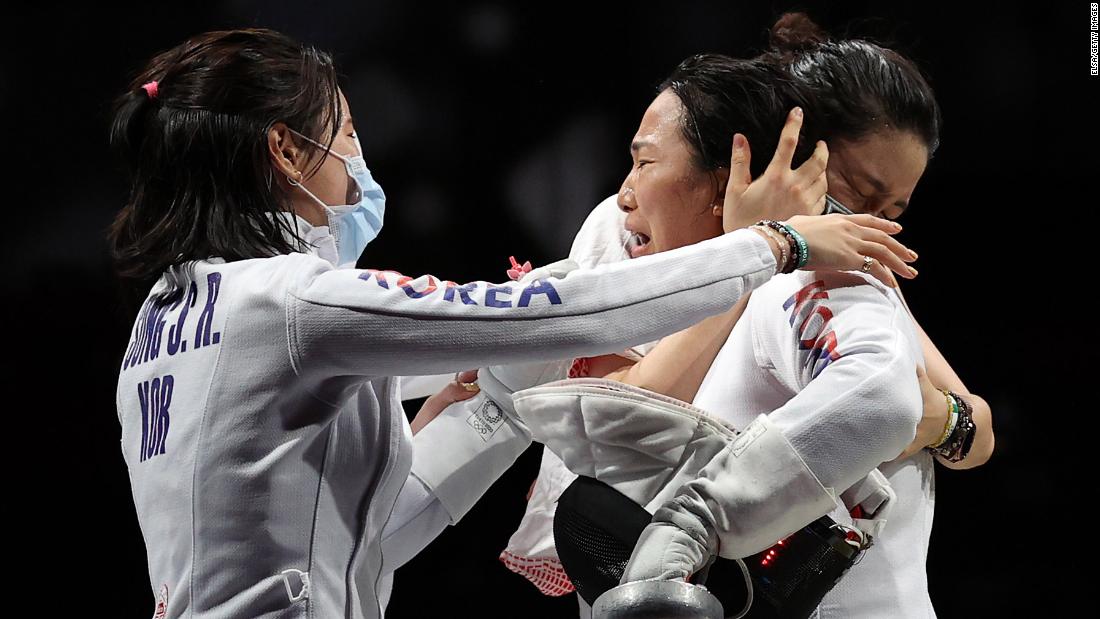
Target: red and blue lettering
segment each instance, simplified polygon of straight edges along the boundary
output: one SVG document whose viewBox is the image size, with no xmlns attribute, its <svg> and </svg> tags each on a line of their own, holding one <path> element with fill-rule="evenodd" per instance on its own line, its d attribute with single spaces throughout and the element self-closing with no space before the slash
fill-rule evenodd
<svg viewBox="0 0 1100 619">
<path fill-rule="evenodd" d="M 450 302 L 454 302 L 455 293 L 458 293 L 462 303 L 465 305 L 477 305 L 476 301 L 470 298 L 470 293 L 474 292 L 478 286 L 476 282 L 470 283 L 463 285 L 458 285 L 451 281 L 445 281 L 444 301 Z"/>
<path fill-rule="evenodd" d="M 428 285 L 423 291 L 416 291 L 410 283 L 414 281 L 412 277 L 404 276 L 400 277 L 396 283 L 406 294 L 409 298 L 418 299 L 433 293 L 437 288 L 436 280 L 432 276 L 427 275 Z"/>
<path fill-rule="evenodd" d="M 785 301 L 783 305 L 784 310 L 792 310 L 788 321 L 793 328 L 797 318 L 805 309 L 809 308 L 808 312 L 799 324 L 797 331 L 800 350 L 811 351 L 807 362 L 813 365 L 812 378 L 816 378 L 824 368 L 843 356 L 837 351 L 838 342 L 835 332 L 829 326 L 834 313 L 822 302 L 829 298 L 824 282 L 819 280 L 801 289 Z"/>
<path fill-rule="evenodd" d="M 528 306 L 533 295 L 540 294 L 546 295 L 551 305 L 561 304 L 562 301 L 557 291 L 549 281 L 543 280 L 535 280 L 522 291 L 516 307 L 528 307 Z"/>
<path fill-rule="evenodd" d="M 458 301 L 465 305 L 479 305 L 471 295 L 481 287 L 477 282 L 460 285 L 448 280 L 438 281 L 430 275 L 426 276 L 427 285 L 419 291 L 413 286 L 414 278 L 389 270 L 367 269 L 357 277 L 366 282 L 374 280 L 382 289 L 390 290 L 390 284 L 386 276 L 391 274 L 396 278 L 394 282 L 410 299 L 420 299 L 430 296 L 442 287 L 444 301 L 451 303 Z M 551 305 L 562 304 L 562 299 L 553 284 L 546 280 L 534 280 L 521 290 L 514 306 L 520 308 L 529 307 L 532 300 L 536 295 L 545 295 Z M 517 289 L 514 284 L 497 285 L 493 284 L 486 284 L 482 302 L 485 307 L 500 308 L 513 308 L 511 296 L 516 295 Z"/>
</svg>

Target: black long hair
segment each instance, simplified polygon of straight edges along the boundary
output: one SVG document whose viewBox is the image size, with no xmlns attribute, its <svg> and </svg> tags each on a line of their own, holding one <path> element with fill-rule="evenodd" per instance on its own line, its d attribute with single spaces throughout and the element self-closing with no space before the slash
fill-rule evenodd
<svg viewBox="0 0 1100 619">
<path fill-rule="evenodd" d="M 930 158 L 939 147 L 942 116 L 932 88 L 916 64 L 896 51 L 863 39 L 833 39 L 804 13 L 793 12 L 782 14 L 770 31 L 769 49 L 757 58 L 781 67 L 813 96 L 817 107 L 816 114 L 826 126 L 825 131 L 833 138 L 857 140 L 885 127 L 913 133 L 923 141 Z"/>
<path fill-rule="evenodd" d="M 300 248 L 296 231 L 280 213 L 289 209 L 288 191 L 275 180 L 275 169 L 268 153 L 268 132 L 278 121 L 328 146 L 336 138 L 341 115 L 335 66 L 330 56 L 270 29 L 247 29 L 204 33 L 154 57 L 117 100 L 109 139 L 126 166 L 130 181 L 129 199 L 108 231 L 117 273 L 129 288 L 146 288 L 170 266 L 216 257 L 231 261 L 289 253 Z"/>
</svg>

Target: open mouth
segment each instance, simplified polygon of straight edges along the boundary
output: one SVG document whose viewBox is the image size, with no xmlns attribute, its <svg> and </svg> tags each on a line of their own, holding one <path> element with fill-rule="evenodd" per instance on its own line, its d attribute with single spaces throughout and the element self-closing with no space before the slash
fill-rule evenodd
<svg viewBox="0 0 1100 619">
<path fill-rule="evenodd" d="M 631 258 L 635 258 L 645 253 L 651 240 L 649 236 L 640 232 L 632 232 L 627 240 L 625 246 Z"/>
</svg>

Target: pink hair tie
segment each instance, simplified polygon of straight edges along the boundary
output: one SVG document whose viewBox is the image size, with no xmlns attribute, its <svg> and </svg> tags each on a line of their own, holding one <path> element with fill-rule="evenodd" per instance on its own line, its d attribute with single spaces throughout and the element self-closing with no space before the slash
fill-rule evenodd
<svg viewBox="0 0 1100 619">
<path fill-rule="evenodd" d="M 507 273 L 510 279 L 517 281 L 523 277 L 527 273 L 531 272 L 532 268 L 531 262 L 527 261 L 522 265 L 517 262 L 513 255 L 509 257 L 512 267 L 513 268 L 508 269 Z"/>
<path fill-rule="evenodd" d="M 155 99 L 158 94 L 158 82 L 154 80 L 146 83 L 141 86 L 141 87 L 146 93 L 149 99 Z"/>
</svg>

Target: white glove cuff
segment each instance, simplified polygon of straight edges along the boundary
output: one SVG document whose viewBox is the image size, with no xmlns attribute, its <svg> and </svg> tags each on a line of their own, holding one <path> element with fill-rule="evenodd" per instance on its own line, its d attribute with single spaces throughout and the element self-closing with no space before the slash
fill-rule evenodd
<svg viewBox="0 0 1100 619">
<path fill-rule="evenodd" d="M 494 481 L 507 470 L 532 442 L 526 428 L 507 415 L 501 406 L 483 391 L 472 398 L 451 404 L 413 437 L 415 455 L 411 472 L 429 488 L 447 512 L 452 525 L 466 514 Z M 479 377 L 479 383 L 484 387 L 484 377 Z"/>
</svg>

